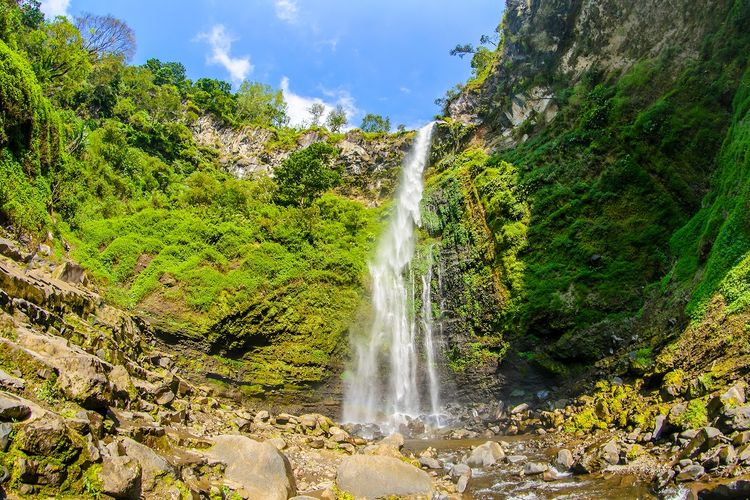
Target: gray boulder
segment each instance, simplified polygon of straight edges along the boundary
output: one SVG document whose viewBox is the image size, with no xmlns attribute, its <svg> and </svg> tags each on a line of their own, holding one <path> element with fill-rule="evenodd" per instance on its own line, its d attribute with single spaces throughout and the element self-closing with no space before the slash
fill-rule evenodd
<svg viewBox="0 0 750 500">
<path fill-rule="evenodd" d="M 0 396 L 0 420 L 10 421 L 13 420 L 22 420 L 28 417 L 31 413 L 31 409 L 26 405 L 16 400 Z"/>
<path fill-rule="evenodd" d="M 172 466 L 162 457 L 150 448 L 129 438 L 124 438 L 120 443 L 125 455 L 135 459 L 139 464 L 142 471 L 142 491 L 151 491 L 155 488 L 157 480 L 160 478 L 174 473 Z"/>
<path fill-rule="evenodd" d="M 546 463 L 536 462 L 527 462 L 524 467 L 524 475 L 536 475 L 541 474 L 547 471 L 549 467 Z"/>
<path fill-rule="evenodd" d="M 356 455 L 343 459 L 337 471 L 336 483 L 340 489 L 351 494 L 356 498 L 375 499 L 390 496 L 430 495 L 434 489 L 429 475 L 425 472 L 396 458 L 381 456 Z"/>
<path fill-rule="evenodd" d="M 103 463 L 100 477 L 102 484 L 102 492 L 117 499 L 135 500 L 140 498 L 141 476 L 142 472 L 138 461 L 130 457 L 123 456 L 107 457 Z"/>
<path fill-rule="evenodd" d="M 291 466 L 287 458 L 275 447 L 269 443 L 260 443 L 241 435 L 224 435 L 213 438 L 214 446 L 205 452 L 209 458 L 215 461 L 226 465 L 225 474 L 226 478 L 242 486 L 251 498 L 262 498 L 270 500 L 285 500 L 290 497 L 296 495 L 296 486 Z"/>
<path fill-rule="evenodd" d="M 562 449 L 558 452 L 555 464 L 558 469 L 562 471 L 567 471 L 571 469 L 574 463 L 574 459 L 571 451 L 567 449 Z"/>
<path fill-rule="evenodd" d="M 497 442 L 489 441 L 473 449 L 465 461 L 469 466 L 476 467 L 485 467 L 493 465 L 499 460 L 505 459 L 505 454 L 501 446 Z"/>
</svg>

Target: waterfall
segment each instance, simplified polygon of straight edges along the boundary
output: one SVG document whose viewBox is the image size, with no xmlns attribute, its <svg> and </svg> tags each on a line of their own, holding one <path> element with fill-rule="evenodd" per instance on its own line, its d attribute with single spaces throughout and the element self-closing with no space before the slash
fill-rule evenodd
<svg viewBox="0 0 750 500">
<path fill-rule="evenodd" d="M 419 130 L 411 150 L 404 163 L 401 181 L 395 200 L 395 209 L 387 229 L 380 240 L 375 260 L 369 266 L 372 283 L 372 300 L 373 322 L 368 338 L 352 338 L 352 345 L 355 355 L 351 375 L 346 382 L 343 419 L 349 422 L 385 422 L 395 425 L 405 416 L 416 416 L 420 414 L 420 400 L 417 380 L 420 373 L 417 333 L 418 329 L 414 312 L 414 273 L 410 266 L 415 250 L 415 229 L 420 223 L 420 204 L 423 192 L 423 171 L 428 161 L 434 124 L 430 124 Z M 430 386 L 431 411 L 435 414 L 439 399 L 437 393 L 438 385 L 432 329 L 431 305 L 424 303 L 425 288 L 429 300 L 429 280 L 426 287 L 422 276 L 423 309 L 429 309 L 430 315 L 427 325 L 422 313 L 425 352 L 427 359 L 427 376 Z M 407 268 L 409 281 L 409 288 L 405 278 Z"/>
<path fill-rule="evenodd" d="M 440 424 L 439 415 L 440 406 L 439 397 L 439 380 L 437 372 L 436 357 L 436 352 L 433 334 L 433 320 L 431 294 L 432 271 L 433 261 L 431 247 L 428 253 L 427 265 L 427 269 L 422 277 L 422 310 L 421 319 L 422 319 L 424 350 L 427 362 L 427 373 L 428 377 L 431 408 L 431 414 L 439 427 Z"/>
</svg>

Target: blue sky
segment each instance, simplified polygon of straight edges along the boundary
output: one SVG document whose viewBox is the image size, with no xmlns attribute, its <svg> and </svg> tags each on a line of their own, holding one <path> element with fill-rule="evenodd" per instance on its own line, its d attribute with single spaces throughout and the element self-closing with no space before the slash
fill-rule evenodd
<svg viewBox="0 0 750 500">
<path fill-rule="evenodd" d="M 347 109 L 352 125 L 358 125 L 363 114 L 370 112 L 390 116 L 394 126 L 402 123 L 412 128 L 428 121 L 439 111 L 433 102 L 455 84 L 466 80 L 470 73 L 469 60 L 452 57 L 447 52 L 457 43 L 477 43 L 481 35 L 492 33 L 502 15 L 502 0 L 354 0 L 43 0 L 43 9 L 49 16 L 63 13 L 74 16 L 82 12 L 113 15 L 126 21 L 136 32 L 138 48 L 134 63 L 139 64 L 152 57 L 184 63 L 190 78 L 210 77 L 233 81 L 236 87 L 243 78 L 284 88 L 292 121 L 306 120 L 306 108 L 316 99 L 330 106 L 341 103 Z"/>
</svg>

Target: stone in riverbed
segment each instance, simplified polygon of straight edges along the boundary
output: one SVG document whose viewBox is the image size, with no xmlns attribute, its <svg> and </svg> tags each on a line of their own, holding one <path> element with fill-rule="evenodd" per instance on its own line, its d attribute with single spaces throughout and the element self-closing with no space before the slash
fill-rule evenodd
<svg viewBox="0 0 750 500">
<path fill-rule="evenodd" d="M 517 464 L 522 464 L 526 462 L 527 458 L 527 456 L 521 455 L 510 455 L 505 457 L 505 459 L 508 463 L 512 465 Z"/>
<path fill-rule="evenodd" d="M 450 473 L 451 477 L 458 478 L 464 475 L 471 477 L 472 471 L 469 466 L 465 464 L 460 463 L 455 465 L 451 468 Z"/>
<path fill-rule="evenodd" d="M 431 469 L 442 469 L 443 467 L 440 461 L 435 458 L 425 456 L 421 456 L 419 459 L 420 464 L 424 467 Z"/>
<path fill-rule="evenodd" d="M 547 464 L 539 462 L 530 462 L 525 464 L 524 469 L 524 475 L 536 475 L 541 474 L 549 470 L 549 466 Z"/>
<path fill-rule="evenodd" d="M 750 430 L 750 405 L 744 405 L 724 411 L 722 417 L 723 429 L 731 431 L 743 431 Z"/>
<path fill-rule="evenodd" d="M 469 475 L 462 475 L 459 479 L 456 486 L 457 492 L 461 494 L 465 492 L 467 488 L 470 477 Z"/>
<path fill-rule="evenodd" d="M 471 453 L 466 460 L 466 462 L 469 466 L 476 467 L 487 467 L 495 464 L 499 460 L 505 458 L 505 454 L 501 446 L 497 442 L 489 441 L 476 447 Z"/>
<path fill-rule="evenodd" d="M 433 492 L 432 481 L 427 473 L 398 459 L 385 456 L 376 456 L 356 455 L 344 458 L 337 471 L 336 483 L 340 489 L 353 495 L 357 498 L 375 499 L 388 496 L 429 495 Z"/>
<path fill-rule="evenodd" d="M 571 451 L 567 449 L 562 449 L 558 452 L 555 464 L 560 470 L 565 471 L 570 470 L 574 463 L 574 459 Z"/>
<path fill-rule="evenodd" d="M 693 481 L 697 479 L 702 476 L 705 472 L 703 466 L 697 464 L 693 464 L 681 470 L 677 476 L 676 479 L 677 482 L 682 482 Z"/>
</svg>

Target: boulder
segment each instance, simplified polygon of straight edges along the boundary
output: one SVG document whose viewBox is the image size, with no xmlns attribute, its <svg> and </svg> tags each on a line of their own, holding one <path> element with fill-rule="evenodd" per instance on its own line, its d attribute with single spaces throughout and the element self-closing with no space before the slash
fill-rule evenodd
<svg viewBox="0 0 750 500">
<path fill-rule="evenodd" d="M 433 492 L 432 481 L 427 473 L 413 466 L 395 458 L 383 456 L 356 455 L 345 458 L 338 467 L 336 481 L 339 488 L 357 498 L 374 499 L 390 496 L 429 495 Z"/>
<path fill-rule="evenodd" d="M 657 415 L 655 419 L 654 429 L 652 433 L 652 440 L 657 441 L 660 439 L 665 427 L 666 422 L 667 418 L 665 415 Z"/>
<path fill-rule="evenodd" d="M 419 459 L 420 465 L 426 468 L 431 469 L 442 469 L 443 467 L 442 463 L 438 459 L 431 457 L 425 456 L 421 456 Z"/>
<path fill-rule="evenodd" d="M 744 405 L 733 408 L 731 408 L 723 412 L 722 421 L 724 430 L 729 431 L 743 431 L 750 430 L 750 405 Z"/>
<path fill-rule="evenodd" d="M 464 475 L 472 476 L 472 469 L 468 465 L 464 464 L 455 464 L 450 471 L 450 476 L 454 478 L 460 477 Z"/>
<path fill-rule="evenodd" d="M 620 460 L 619 447 L 615 440 L 611 440 L 603 446 L 601 452 L 601 456 L 604 461 L 611 465 L 617 465 Z"/>
<path fill-rule="evenodd" d="M 677 476 L 676 479 L 677 482 L 682 482 L 693 481 L 701 477 L 705 472 L 703 466 L 697 464 L 693 464 L 686 467 L 681 470 Z"/>
<path fill-rule="evenodd" d="M 23 391 L 25 387 L 26 383 L 23 379 L 12 376 L 0 368 L 0 387 L 12 391 Z"/>
<path fill-rule="evenodd" d="M 11 440 L 11 433 L 14 427 L 9 423 L 4 422 L 0 424 L 0 452 L 4 452 L 7 451 L 9 445 Z"/>
<path fill-rule="evenodd" d="M 117 499 L 136 500 L 140 498 L 141 477 L 142 473 L 138 461 L 130 457 L 124 456 L 116 456 L 106 458 L 103 463 L 100 475 L 100 479 L 102 483 L 102 492 Z"/>
<path fill-rule="evenodd" d="M 270 500 L 285 500 L 289 497 L 296 495 L 296 486 L 291 466 L 287 458 L 275 447 L 269 443 L 260 443 L 244 436 L 238 435 L 223 435 L 213 438 L 214 446 L 206 451 L 207 456 L 215 462 L 226 464 L 225 474 L 226 478 L 239 484 L 248 494 L 250 498 L 262 498 Z"/>
<path fill-rule="evenodd" d="M 26 405 L 17 400 L 0 396 L 0 420 L 12 421 L 25 420 L 31 413 L 31 409 Z"/>
<path fill-rule="evenodd" d="M 81 448 L 71 437 L 63 419 L 51 413 L 47 413 L 21 427 L 16 437 L 15 442 L 19 449 L 29 455 L 53 458 L 67 464 L 72 463 L 79 455 Z"/>
<path fill-rule="evenodd" d="M 465 463 L 473 467 L 487 467 L 495 464 L 499 460 L 505 458 L 505 454 L 501 446 L 497 442 L 489 441 L 473 449 L 470 455 L 466 458 Z"/>
<path fill-rule="evenodd" d="M 111 403 L 112 391 L 107 375 L 107 370 L 104 364 L 95 357 L 87 355 L 62 356 L 55 360 L 55 365 L 60 374 L 58 381 L 59 386 L 66 397 L 80 404 L 83 408 L 95 410 L 104 408 Z"/>
<path fill-rule="evenodd" d="M 529 462 L 525 464 L 523 472 L 524 472 L 524 475 L 536 475 L 541 474 L 547 471 L 549 467 L 546 463 L 536 462 Z"/>
<path fill-rule="evenodd" d="M 156 485 L 158 478 L 175 473 L 172 466 L 162 457 L 150 448 L 129 438 L 124 438 L 120 443 L 125 455 L 134 459 L 139 463 L 142 473 L 142 491 L 152 491 Z"/>
<path fill-rule="evenodd" d="M 567 449 L 561 449 L 558 453 L 555 462 L 557 468 L 562 471 L 567 471 L 571 469 L 574 463 L 573 455 L 571 451 Z"/>
<path fill-rule="evenodd" d="M 696 435 L 691 439 L 687 445 L 681 452 L 678 458 L 683 459 L 695 457 L 699 453 L 714 447 L 721 443 L 723 436 L 718 429 L 711 427 L 704 427 L 698 431 Z"/>
</svg>

